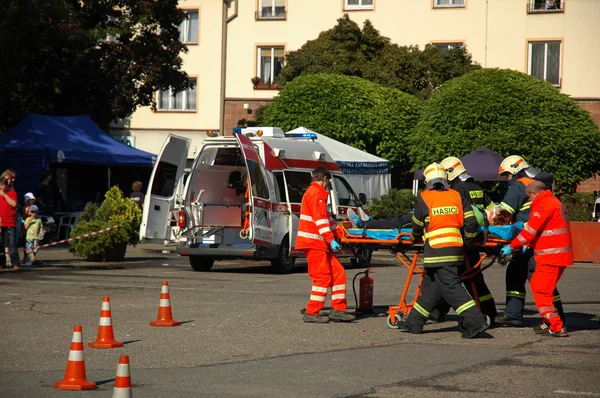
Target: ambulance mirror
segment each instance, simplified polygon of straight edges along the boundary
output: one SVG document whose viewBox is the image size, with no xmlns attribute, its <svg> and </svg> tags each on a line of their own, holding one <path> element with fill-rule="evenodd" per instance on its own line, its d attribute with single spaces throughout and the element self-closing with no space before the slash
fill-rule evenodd
<svg viewBox="0 0 600 398">
<path fill-rule="evenodd" d="M 359 199 L 361 203 L 361 205 L 366 205 L 367 203 L 367 197 L 365 193 L 359 193 Z"/>
</svg>

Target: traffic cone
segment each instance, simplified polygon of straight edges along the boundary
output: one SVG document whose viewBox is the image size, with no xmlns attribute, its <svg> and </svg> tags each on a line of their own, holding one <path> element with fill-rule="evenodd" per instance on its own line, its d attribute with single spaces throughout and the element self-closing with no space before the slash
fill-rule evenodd
<svg viewBox="0 0 600 398">
<path fill-rule="evenodd" d="M 168 281 L 163 281 L 161 291 L 159 307 L 157 320 L 148 323 L 152 326 L 165 327 L 177 326 L 182 324 L 180 322 L 173 320 L 171 308 L 170 303 L 170 299 L 168 287 Z"/>
<path fill-rule="evenodd" d="M 90 348 L 110 348 L 123 347 L 123 343 L 115 340 L 114 335 L 111 317 L 110 302 L 109 296 L 104 296 L 102 305 L 97 337 L 96 341 L 87 343 Z"/>
<path fill-rule="evenodd" d="M 78 325 L 74 327 L 74 329 L 66 371 L 64 379 L 54 383 L 54 387 L 61 390 L 84 390 L 96 388 L 96 383 L 87 380 L 84 359 L 82 332 L 82 326 Z"/>
<path fill-rule="evenodd" d="M 129 365 L 129 355 L 122 355 L 119 357 L 119 361 L 117 369 L 113 392 L 113 398 L 131 398 L 132 394 L 130 374 Z"/>
</svg>

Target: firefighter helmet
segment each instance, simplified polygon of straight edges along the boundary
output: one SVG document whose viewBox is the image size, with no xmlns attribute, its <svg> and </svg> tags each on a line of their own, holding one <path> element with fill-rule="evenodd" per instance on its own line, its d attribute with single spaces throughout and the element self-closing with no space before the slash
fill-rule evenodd
<svg viewBox="0 0 600 398">
<path fill-rule="evenodd" d="M 441 161 L 440 165 L 445 169 L 448 175 L 448 180 L 451 181 L 455 180 L 458 176 L 466 172 L 466 170 L 461 160 L 455 157 L 448 157 Z"/>
<path fill-rule="evenodd" d="M 443 188 L 448 188 L 447 175 L 446 171 L 439 163 L 433 163 L 425 168 L 424 173 L 424 177 L 427 189 L 433 189 L 434 185 L 441 183 L 445 187 Z"/>
<path fill-rule="evenodd" d="M 520 171 L 529 167 L 528 163 L 521 157 L 516 155 L 511 155 L 504 159 L 500 165 L 498 174 L 500 175 L 508 173 L 515 175 Z"/>
</svg>

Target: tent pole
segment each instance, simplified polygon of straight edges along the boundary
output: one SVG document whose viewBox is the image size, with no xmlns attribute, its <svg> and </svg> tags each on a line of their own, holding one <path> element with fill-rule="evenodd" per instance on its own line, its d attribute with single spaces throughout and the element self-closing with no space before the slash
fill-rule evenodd
<svg viewBox="0 0 600 398">
<path fill-rule="evenodd" d="M 110 178 L 111 180 L 111 174 L 110 165 L 108 168 L 108 189 L 106 190 L 110 191 L 111 185 Z"/>
</svg>

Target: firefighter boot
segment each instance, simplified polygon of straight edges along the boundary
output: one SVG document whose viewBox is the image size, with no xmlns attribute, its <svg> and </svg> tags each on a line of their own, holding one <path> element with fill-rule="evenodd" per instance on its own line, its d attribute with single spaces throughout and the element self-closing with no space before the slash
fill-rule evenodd
<svg viewBox="0 0 600 398">
<path fill-rule="evenodd" d="M 328 318 L 329 316 L 329 320 L 336 322 L 350 322 L 356 319 L 354 315 L 346 313 L 336 309 L 332 309 L 329 313 Z"/>
</svg>

